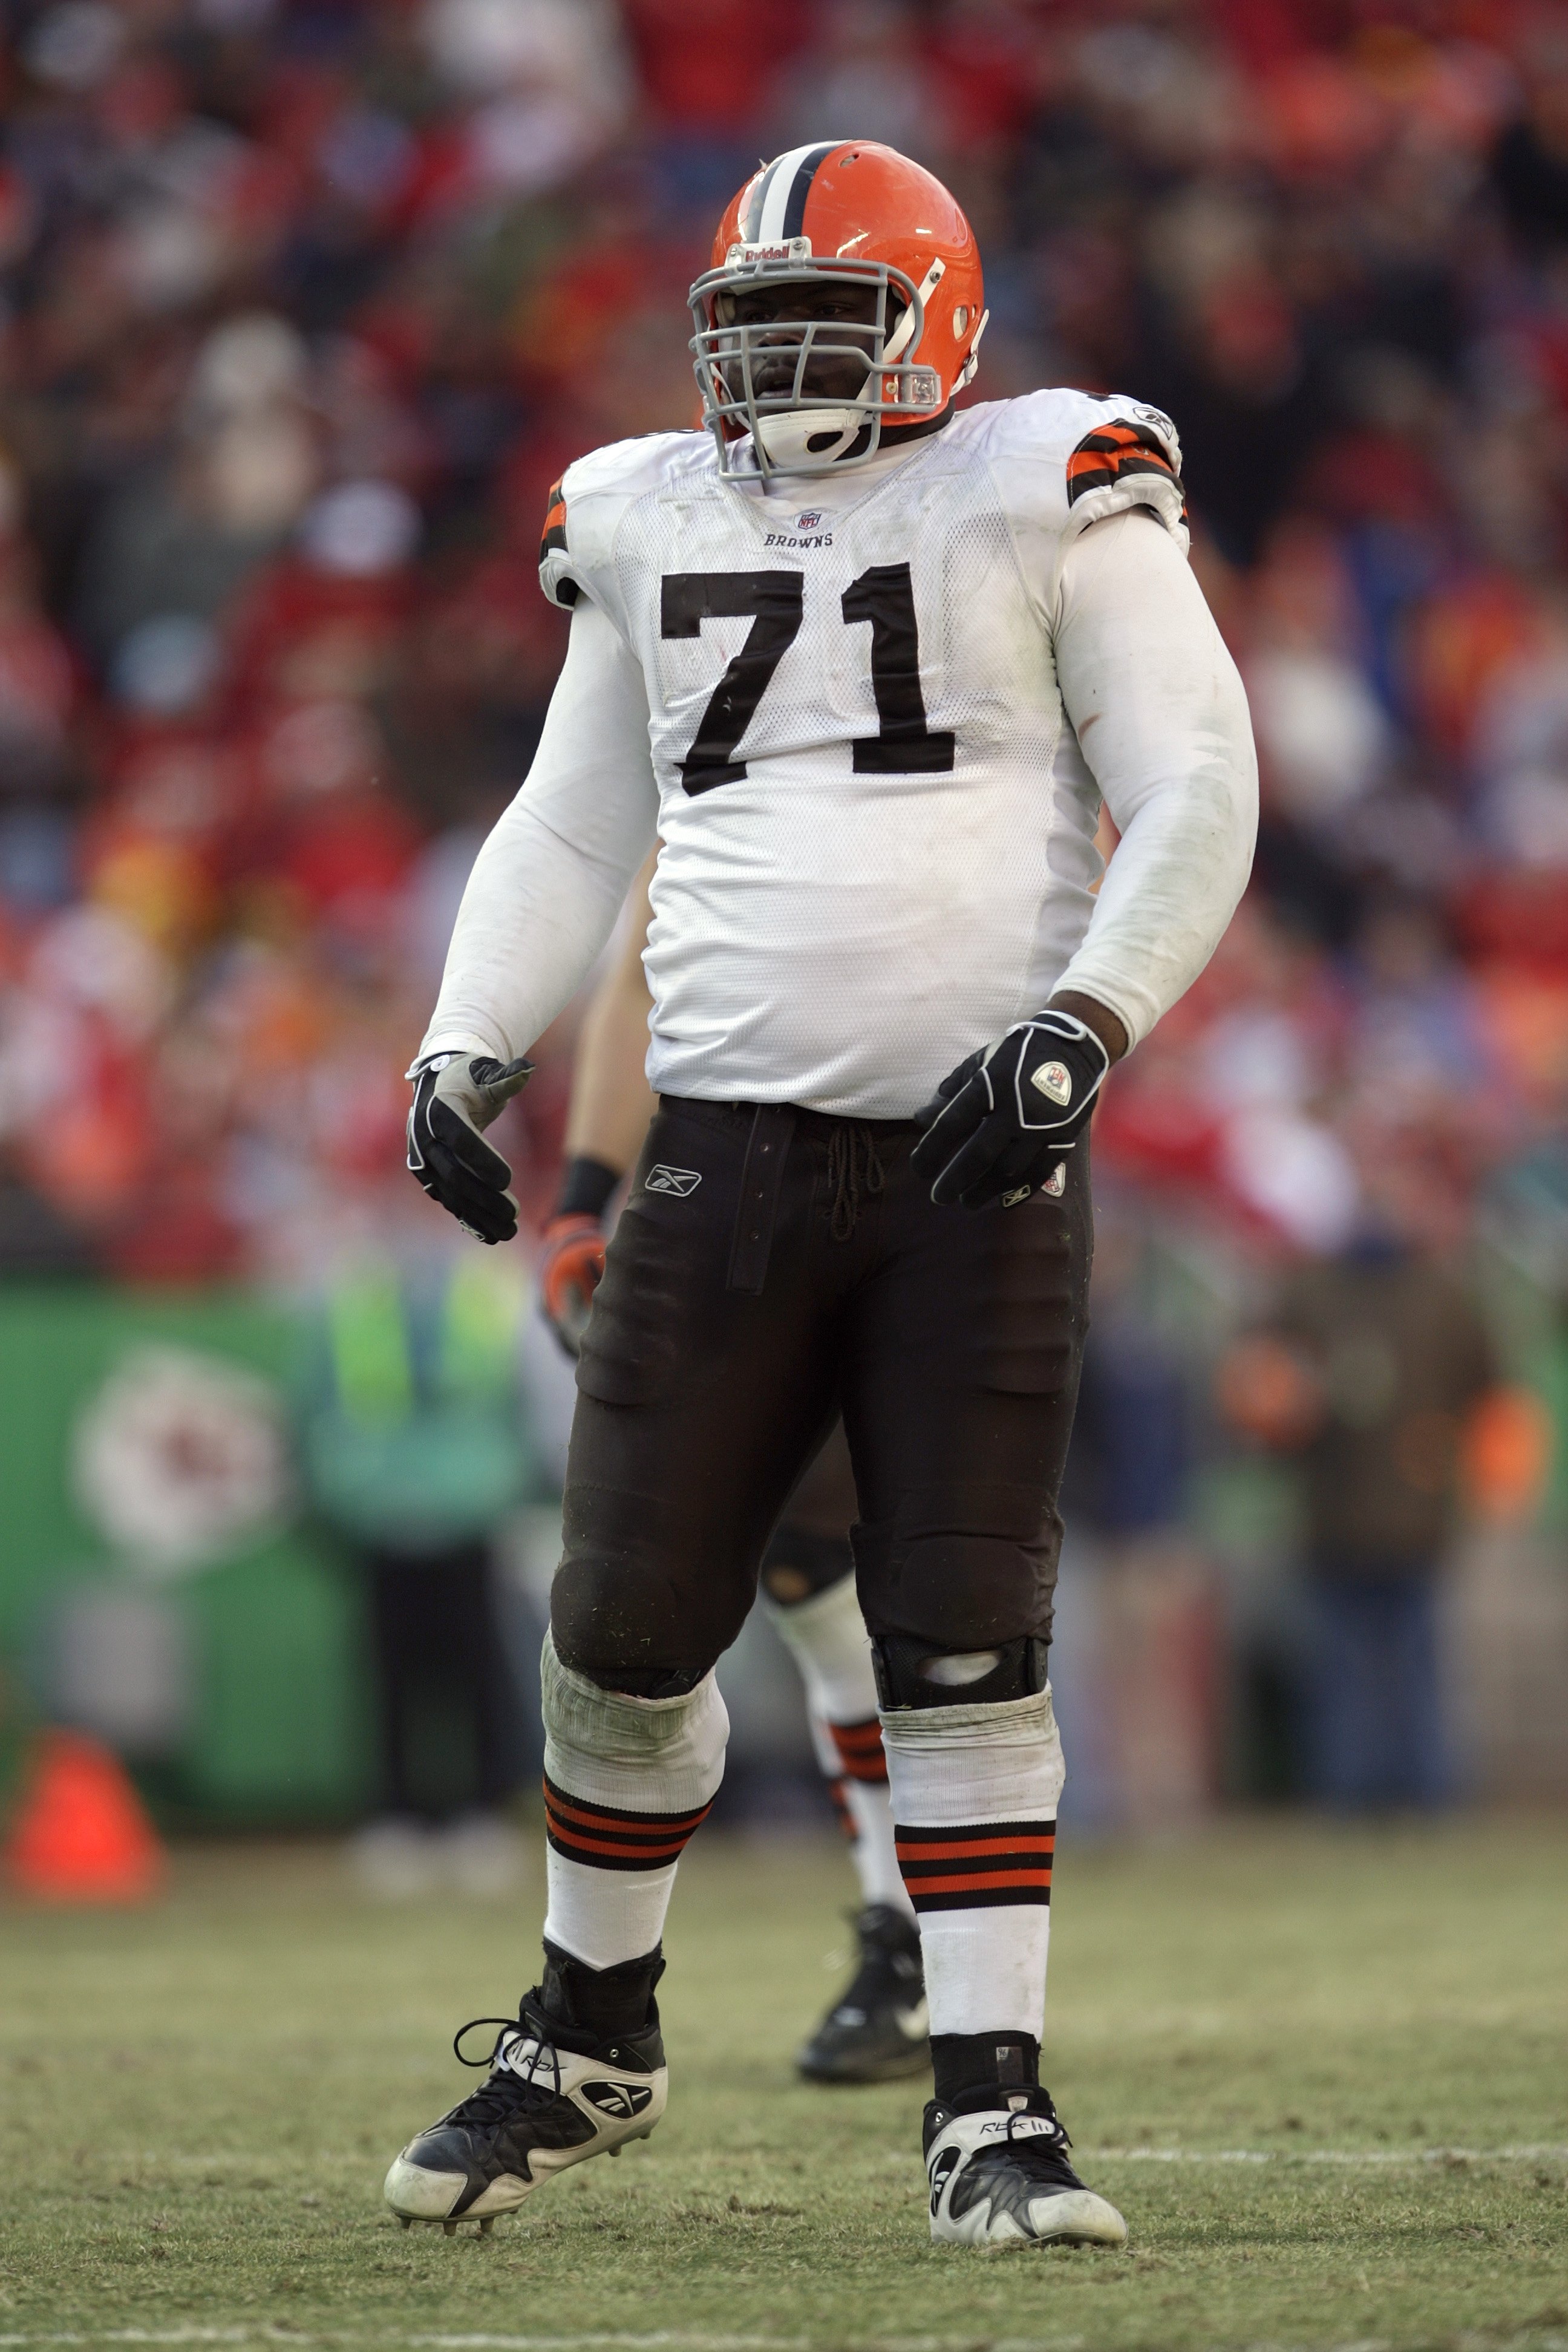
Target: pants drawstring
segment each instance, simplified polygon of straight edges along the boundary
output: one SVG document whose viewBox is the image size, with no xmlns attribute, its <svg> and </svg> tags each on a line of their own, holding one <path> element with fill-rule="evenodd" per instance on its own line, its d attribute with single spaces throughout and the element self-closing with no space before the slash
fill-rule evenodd
<svg viewBox="0 0 1568 2352">
<path fill-rule="evenodd" d="M 865 1121 L 844 1121 L 834 1127 L 828 1144 L 827 1172 L 835 1190 L 830 1231 L 834 1242 L 847 1241 L 857 1228 L 863 1194 L 873 1198 L 884 1191 L 886 1178 L 872 1130 Z"/>
</svg>

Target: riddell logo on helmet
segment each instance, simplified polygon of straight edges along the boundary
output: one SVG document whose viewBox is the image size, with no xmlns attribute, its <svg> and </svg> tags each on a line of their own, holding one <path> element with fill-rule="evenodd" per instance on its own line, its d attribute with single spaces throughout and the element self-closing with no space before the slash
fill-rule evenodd
<svg viewBox="0 0 1568 2352">
<path fill-rule="evenodd" d="M 798 236 L 786 240 L 768 242 L 734 242 L 727 248 L 725 267 L 730 269 L 752 268 L 771 264 L 793 264 L 813 258 L 812 240 L 806 236 Z"/>
</svg>

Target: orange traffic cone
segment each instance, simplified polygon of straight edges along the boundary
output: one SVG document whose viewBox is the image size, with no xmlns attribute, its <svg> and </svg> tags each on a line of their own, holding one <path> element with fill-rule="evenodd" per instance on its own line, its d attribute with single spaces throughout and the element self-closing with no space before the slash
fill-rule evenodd
<svg viewBox="0 0 1568 2352">
<path fill-rule="evenodd" d="M 5 1853 L 12 1884 L 26 1894 L 55 1902 L 132 1902 L 144 1899 L 157 1890 L 164 1875 L 166 1856 L 120 1759 L 100 1743 L 79 1733 L 55 1729 L 41 1734 Z"/>
</svg>

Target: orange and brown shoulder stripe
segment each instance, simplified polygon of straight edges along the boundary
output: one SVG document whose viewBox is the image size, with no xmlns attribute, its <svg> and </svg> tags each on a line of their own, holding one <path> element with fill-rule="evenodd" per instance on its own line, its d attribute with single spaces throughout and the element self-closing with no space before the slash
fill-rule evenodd
<svg viewBox="0 0 1568 2352">
<path fill-rule="evenodd" d="M 563 553 L 567 552 L 566 513 L 563 478 L 552 485 L 549 493 L 540 547 L 540 561 L 542 564 L 550 553 L 557 551 Z"/>
<path fill-rule="evenodd" d="M 1131 419 L 1117 418 L 1095 428 L 1078 444 L 1068 459 L 1066 471 L 1069 506 L 1092 491 L 1115 487 L 1124 480 L 1141 476 L 1162 477 L 1182 489 L 1182 483 L 1164 444 L 1152 429 Z"/>
</svg>

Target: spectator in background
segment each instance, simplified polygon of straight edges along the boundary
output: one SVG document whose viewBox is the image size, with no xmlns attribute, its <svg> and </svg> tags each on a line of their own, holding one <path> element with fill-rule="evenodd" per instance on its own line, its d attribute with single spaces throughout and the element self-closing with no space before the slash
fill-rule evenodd
<svg viewBox="0 0 1568 2352">
<path fill-rule="evenodd" d="M 222 612 L 247 577 L 284 541 L 309 500 L 319 468 L 317 436 L 305 403 L 310 364 L 303 340 L 284 320 L 262 314 L 232 320 L 207 337 L 197 355 L 183 404 L 176 446 L 164 461 L 132 476 L 109 502 L 85 553 L 78 630 L 93 653 L 110 666 L 140 632 L 170 614 L 209 621 Z"/>
<path fill-rule="evenodd" d="M 354 1859 L 367 1884 L 387 1895 L 416 1893 L 444 1874 L 469 1893 L 504 1892 L 521 1870 L 521 1848 L 503 1811 L 520 1779 L 514 1731 L 517 1714 L 493 1593 L 492 1542 L 510 1512 L 529 1496 L 536 1477 L 519 1390 L 520 1324 L 527 1293 L 508 1269 L 465 1255 L 444 1271 L 415 1279 L 388 1263 L 363 1263 L 337 1279 L 322 1297 L 300 1406 L 300 1454 L 308 1494 L 320 1520 L 337 1536 L 364 1584 L 381 1756 L 377 1813 L 355 1842 Z"/>
<path fill-rule="evenodd" d="M 1443 1259 L 1454 1237 L 1453 1202 L 1439 1171 L 1412 1139 L 1384 1132 L 1361 1139 L 1361 1208 L 1348 1244 L 1333 1256 L 1299 1265 L 1285 1277 L 1268 1324 L 1234 1347 L 1221 1367 L 1221 1399 L 1234 1423 L 1300 1463 L 1313 1648 L 1309 1672 L 1307 1740 L 1310 1794 L 1334 1809 L 1437 1808 L 1453 1799 L 1457 1777 L 1442 1685 L 1438 1613 L 1442 1572 L 1458 1530 L 1466 1437 L 1499 1380 L 1488 1336 L 1467 1288 Z"/>
</svg>

